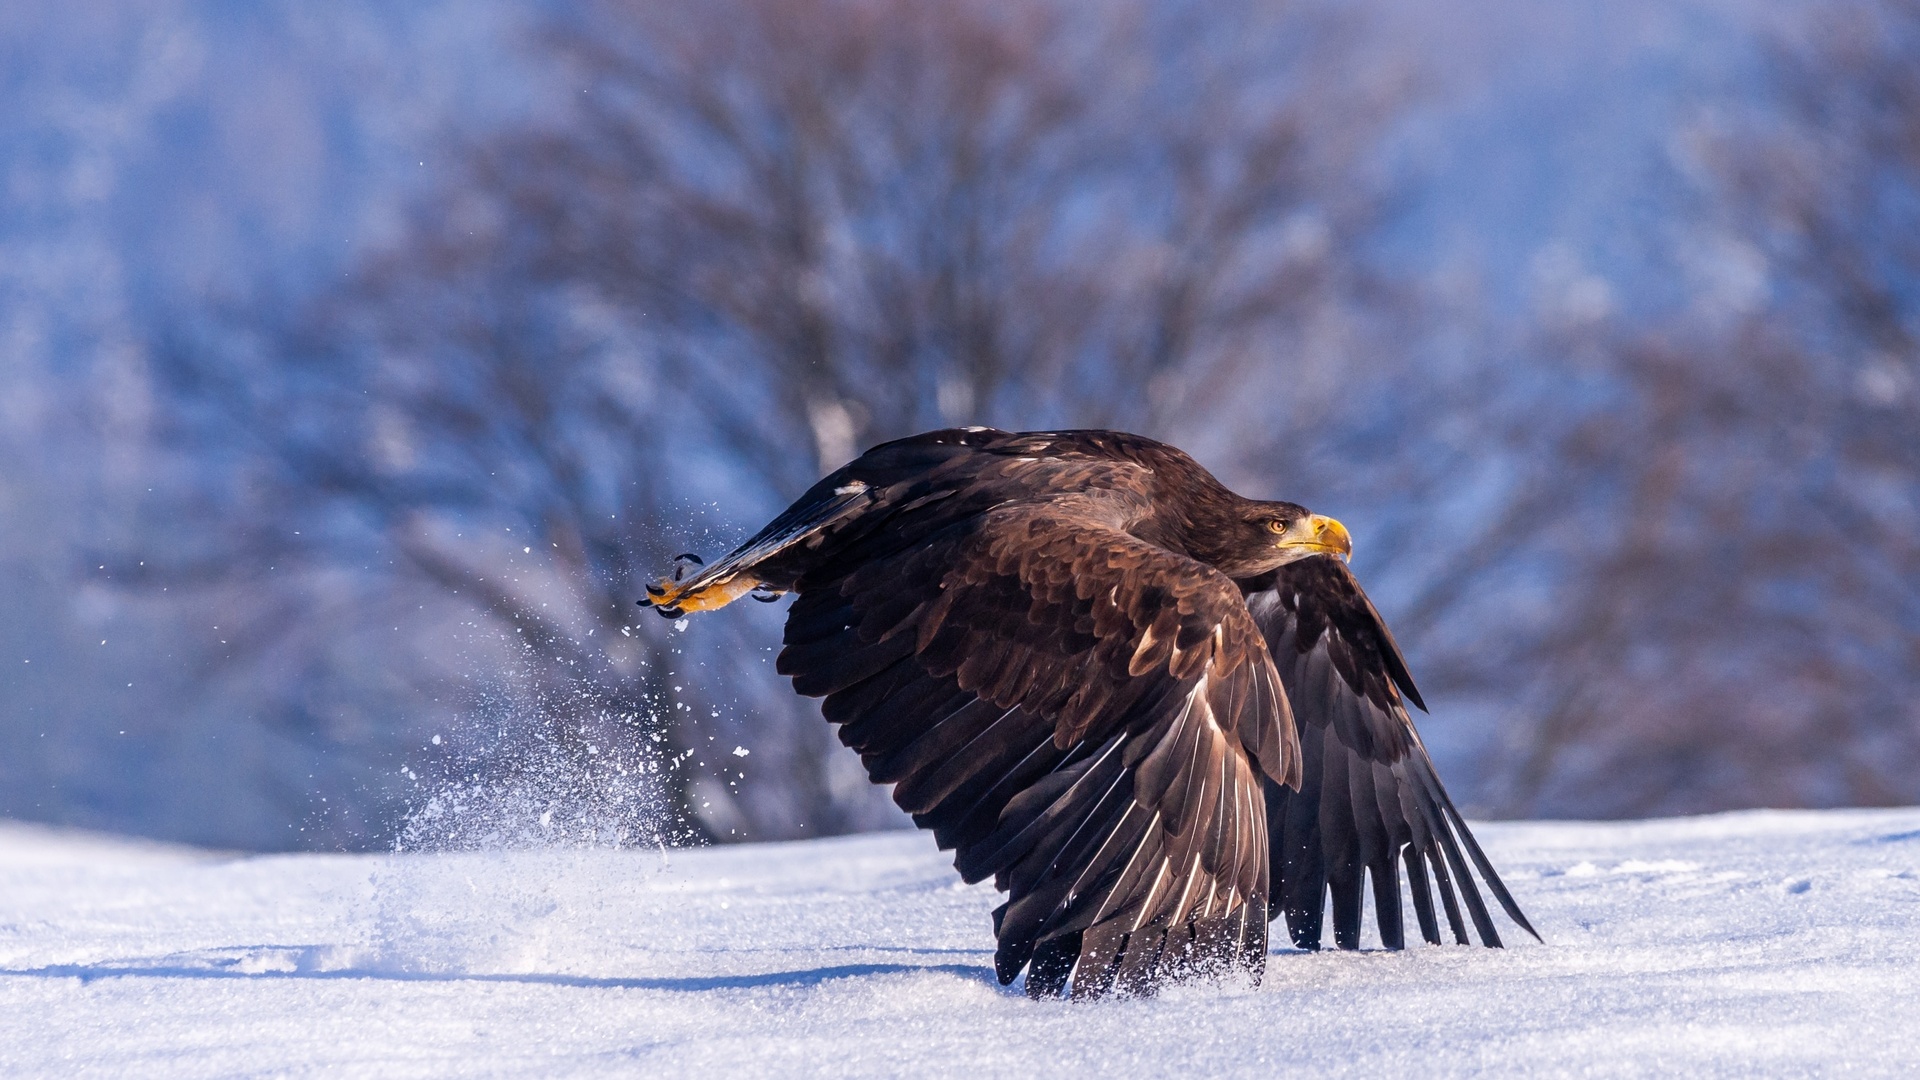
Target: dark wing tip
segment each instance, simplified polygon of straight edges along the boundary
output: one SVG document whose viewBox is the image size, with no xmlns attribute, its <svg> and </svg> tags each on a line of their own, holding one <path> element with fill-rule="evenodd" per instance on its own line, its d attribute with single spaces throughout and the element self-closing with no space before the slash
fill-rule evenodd
<svg viewBox="0 0 1920 1080">
<path fill-rule="evenodd" d="M 1351 572 L 1344 564 L 1339 564 L 1364 608 L 1378 635 L 1382 662 L 1390 679 L 1408 701 L 1423 712 L 1429 711 L 1413 679 L 1403 653 L 1386 622 Z"/>
<path fill-rule="evenodd" d="M 1405 670 L 1404 661 L 1399 664 L 1400 671 L 1394 673 L 1395 681 L 1402 693 L 1410 703 L 1423 712 L 1430 712 L 1413 681 L 1410 675 Z"/>
<path fill-rule="evenodd" d="M 1511 898 L 1503 895 L 1504 887 L 1495 894 L 1500 897 L 1503 909 L 1513 921 L 1534 938 L 1537 943 L 1544 945 L 1544 938 L 1530 923 L 1519 909 L 1516 904 L 1512 903 Z"/>
<path fill-rule="evenodd" d="M 1510 919 L 1538 942 L 1544 945 L 1544 938 L 1530 923 L 1496 871 L 1432 769 L 1430 762 L 1425 762 L 1425 776 L 1444 816 L 1448 832 L 1457 834 L 1460 846 L 1501 908 Z M 1502 947 L 1497 938 L 1487 939 L 1486 928 L 1482 928 L 1483 943 L 1491 947 Z M 1472 889 L 1472 878 L 1463 864 L 1459 870 L 1467 888 Z M 1442 841 L 1448 838 L 1443 832 Z"/>
<path fill-rule="evenodd" d="M 1436 944 L 1442 939 L 1438 899 L 1455 942 L 1505 947 L 1486 900 L 1489 894 L 1510 920 L 1538 942 L 1545 940 L 1525 916 L 1442 786 L 1410 720 L 1407 707 L 1427 708 L 1385 623 L 1345 566 L 1331 560 L 1304 560 L 1254 591 L 1275 590 L 1273 597 L 1249 599 L 1285 685 L 1305 755 L 1306 782 L 1296 791 L 1268 788 L 1272 876 L 1295 943 L 1309 949 L 1320 945 L 1323 913 L 1330 905 L 1336 945 L 1351 949 L 1359 944 L 1365 882 L 1374 883 L 1375 919 L 1383 946 L 1396 948 L 1406 940 L 1395 859 L 1405 862 L 1421 938 Z"/>
</svg>

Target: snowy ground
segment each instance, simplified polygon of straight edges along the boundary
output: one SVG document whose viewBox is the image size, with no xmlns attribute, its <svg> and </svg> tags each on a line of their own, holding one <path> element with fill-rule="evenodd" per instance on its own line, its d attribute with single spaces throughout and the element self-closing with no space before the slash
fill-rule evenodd
<svg viewBox="0 0 1920 1080">
<path fill-rule="evenodd" d="M 988 889 L 962 887 L 926 835 L 906 834 L 689 852 L 543 852 L 471 855 L 229 857 L 0 824 L 0 1076 L 195 1076 L 954 1075 L 1359 1074 L 1897 1074 L 1920 1068 L 1920 810 L 1751 814 L 1640 823 L 1483 825 L 1478 833 L 1548 942 L 1498 951 L 1453 947 L 1353 954 L 1275 952 L 1264 985 L 1189 985 L 1146 1000 L 1034 1004 L 991 980 Z"/>
</svg>

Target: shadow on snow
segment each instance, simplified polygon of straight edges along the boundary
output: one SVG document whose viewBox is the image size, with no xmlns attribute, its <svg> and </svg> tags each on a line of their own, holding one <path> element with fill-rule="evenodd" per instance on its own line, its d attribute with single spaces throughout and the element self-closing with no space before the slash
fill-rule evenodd
<svg viewBox="0 0 1920 1080">
<path fill-rule="evenodd" d="M 790 971 L 734 975 L 655 977 L 601 977 L 538 973 L 484 973 L 426 972 L 360 967 L 326 969 L 244 970 L 235 965 L 210 967 L 185 965 L 106 963 L 51 965 L 33 968 L 0 968 L 0 977 L 76 978 L 83 982 L 119 978 L 250 980 L 286 979 L 349 980 L 379 980 L 403 982 L 482 982 L 532 984 L 579 988 L 649 990 L 688 992 L 786 986 L 812 987 L 836 979 L 907 973 L 940 973 L 999 987 L 991 968 L 958 964 L 923 965 L 890 963 L 842 965 Z"/>
</svg>

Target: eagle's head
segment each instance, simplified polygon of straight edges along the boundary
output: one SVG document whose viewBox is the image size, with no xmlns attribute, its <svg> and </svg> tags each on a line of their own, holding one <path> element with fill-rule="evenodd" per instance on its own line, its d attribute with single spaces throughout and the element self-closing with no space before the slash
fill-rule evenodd
<svg viewBox="0 0 1920 1080">
<path fill-rule="evenodd" d="M 1340 522 L 1289 502 L 1246 500 L 1224 533 L 1210 538 L 1219 548 L 1208 561 L 1235 580 L 1254 577 L 1307 557 L 1323 554 L 1346 560 L 1352 551 L 1351 535 Z"/>
</svg>

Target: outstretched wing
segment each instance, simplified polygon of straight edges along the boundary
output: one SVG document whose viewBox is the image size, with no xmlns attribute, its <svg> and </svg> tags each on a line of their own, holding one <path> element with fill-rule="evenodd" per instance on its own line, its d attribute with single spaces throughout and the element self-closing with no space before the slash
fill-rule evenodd
<svg viewBox="0 0 1920 1080">
<path fill-rule="evenodd" d="M 1268 871 L 1262 777 L 1285 782 L 1298 774 L 1299 753 L 1276 671 L 1237 586 L 1214 569 L 1123 533 L 1100 499 L 1070 498 L 1006 504 L 958 519 L 929 515 L 934 531 L 920 536 L 910 513 L 835 549 L 798 580 L 778 667 L 802 694 L 825 697 L 823 710 L 878 783 L 894 784 L 894 800 L 956 854 L 956 866 L 969 883 L 991 877 L 1010 899 L 995 913 L 998 975 L 1005 984 L 1027 966 L 1030 995 L 1097 995 L 1115 986 L 1141 991 L 1186 965 L 1234 958 L 1257 969 L 1265 962 Z"/>
<path fill-rule="evenodd" d="M 1358 948 L 1362 919 L 1364 881 L 1371 878 L 1380 939 L 1390 949 L 1404 946 L 1399 867 L 1404 865 L 1421 934 L 1430 943 L 1441 943 L 1429 876 L 1436 878 L 1443 909 L 1456 942 L 1468 944 L 1460 901 L 1484 945 L 1498 947 L 1501 940 L 1474 878 L 1474 870 L 1512 921 L 1538 938 L 1468 829 L 1440 782 L 1406 710 L 1404 698 L 1425 709 L 1395 641 L 1346 566 L 1333 558 L 1315 557 L 1296 562 L 1246 584 L 1247 605 L 1266 637 L 1293 711 L 1302 753 L 1302 782 L 1297 790 L 1266 785 L 1273 894 L 1295 944 L 1308 950 L 1320 947 L 1323 914 L 1330 894 L 1336 944 L 1343 949 Z"/>
</svg>

